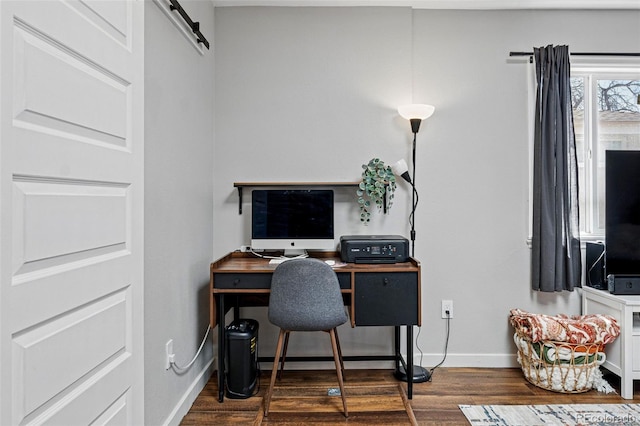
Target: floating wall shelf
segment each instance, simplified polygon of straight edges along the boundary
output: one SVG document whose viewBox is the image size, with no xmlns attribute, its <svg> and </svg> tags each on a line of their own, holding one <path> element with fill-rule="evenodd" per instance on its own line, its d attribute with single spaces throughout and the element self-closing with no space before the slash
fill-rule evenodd
<svg viewBox="0 0 640 426">
<path fill-rule="evenodd" d="M 360 182 L 234 182 L 234 187 L 236 187 L 238 191 L 239 203 L 239 214 L 242 214 L 243 188 L 248 187 L 357 187 Z"/>
</svg>

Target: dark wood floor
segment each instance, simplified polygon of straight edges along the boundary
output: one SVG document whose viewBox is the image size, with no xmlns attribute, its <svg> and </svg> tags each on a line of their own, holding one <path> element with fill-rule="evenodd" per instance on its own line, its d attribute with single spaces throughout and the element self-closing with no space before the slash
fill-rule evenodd
<svg viewBox="0 0 640 426">
<path fill-rule="evenodd" d="M 431 381 L 414 385 L 413 398 L 409 401 L 415 420 L 419 425 L 467 425 L 465 418 L 457 404 L 523 404 L 638 403 L 640 399 L 640 383 L 636 382 L 634 389 L 634 400 L 624 400 L 617 394 L 599 393 L 593 390 L 584 393 L 570 394 L 551 392 L 528 383 L 524 378 L 520 369 L 476 368 L 439 368 L 434 373 Z M 270 415 L 266 418 L 256 414 L 261 411 L 262 399 L 268 385 L 270 372 L 262 372 L 260 389 L 255 397 L 234 400 L 226 399 L 222 404 L 217 401 L 217 384 L 215 374 L 211 379 L 183 420 L 181 425 L 274 424 L 300 425 L 321 424 L 410 424 L 406 413 L 397 411 L 386 413 L 384 407 L 375 416 L 350 413 L 348 421 L 338 412 L 330 414 L 310 413 L 305 409 L 298 413 L 290 412 L 285 415 Z M 335 380 L 335 370 L 324 370 L 319 372 L 307 371 L 286 371 L 279 386 L 286 386 L 292 398 L 299 397 L 318 380 L 330 383 Z M 374 386 L 380 389 L 389 388 L 397 383 L 390 370 L 347 370 L 345 384 L 351 386 Z M 619 377 L 605 372 L 605 379 L 619 392 L 620 384 Z M 406 393 L 406 382 L 403 386 Z"/>
</svg>

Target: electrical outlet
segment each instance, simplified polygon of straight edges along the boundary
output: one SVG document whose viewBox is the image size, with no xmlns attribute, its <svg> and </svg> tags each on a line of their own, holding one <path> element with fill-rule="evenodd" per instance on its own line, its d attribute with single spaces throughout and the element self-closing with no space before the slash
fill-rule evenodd
<svg viewBox="0 0 640 426">
<path fill-rule="evenodd" d="M 165 346 L 166 351 L 165 352 L 166 357 L 165 364 L 165 369 L 168 370 L 171 366 L 171 362 L 172 362 L 174 358 L 173 345 L 173 340 L 171 339 L 169 340 L 168 340 Z"/>
<path fill-rule="evenodd" d="M 452 318 L 454 317 L 453 308 L 453 301 L 451 300 L 442 300 L 441 303 L 441 316 L 443 319 Z"/>
</svg>

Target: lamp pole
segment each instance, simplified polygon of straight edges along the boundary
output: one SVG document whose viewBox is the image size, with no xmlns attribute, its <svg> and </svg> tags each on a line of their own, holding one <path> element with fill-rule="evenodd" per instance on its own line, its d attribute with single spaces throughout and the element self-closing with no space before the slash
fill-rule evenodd
<svg viewBox="0 0 640 426">
<path fill-rule="evenodd" d="M 415 258 L 415 241 L 416 237 L 415 224 L 415 213 L 417 206 L 417 192 L 415 184 L 416 176 L 416 140 L 417 132 L 413 133 L 412 156 L 412 179 L 411 183 L 412 189 L 412 209 L 410 214 L 411 218 L 410 222 L 411 224 L 410 236 L 411 240 L 411 256 Z"/>
<path fill-rule="evenodd" d="M 412 167 L 413 175 L 410 181 L 412 188 L 412 205 L 410 217 L 410 222 L 411 228 L 410 232 L 411 244 L 411 256 L 415 257 L 415 239 L 416 235 L 415 226 L 415 213 L 418 201 L 418 196 L 415 184 L 416 174 L 415 176 L 416 164 L 416 141 L 421 122 L 432 115 L 435 109 L 433 106 L 424 104 L 411 104 L 409 105 L 403 105 L 398 107 L 399 114 L 404 118 L 410 121 L 412 133 L 413 133 L 412 150 Z"/>
<path fill-rule="evenodd" d="M 421 122 L 432 115 L 435 109 L 433 106 L 424 104 L 412 104 L 408 105 L 403 105 L 398 107 L 398 113 L 404 118 L 410 121 L 413 136 L 412 147 L 412 178 L 401 172 L 401 176 L 411 184 L 412 190 L 412 205 L 409 219 L 411 230 L 410 229 L 411 247 L 411 257 L 415 259 L 415 239 L 416 235 L 415 226 L 415 216 L 418 200 L 418 195 L 415 184 L 416 176 L 416 141 Z M 396 370 L 395 375 L 397 379 L 413 383 L 417 383 L 429 381 L 431 377 L 431 373 L 421 366 L 417 365 L 412 365 L 412 371 L 408 371 L 396 362 Z M 395 326 L 395 342 L 396 350 L 399 350 L 400 334 L 400 326 Z M 413 332 L 412 327 L 407 327 L 407 340 L 413 340 Z M 404 164 L 404 170 L 408 169 Z"/>
<path fill-rule="evenodd" d="M 415 213 L 417 206 L 417 192 L 415 184 L 416 178 L 416 144 L 417 134 L 419 130 L 422 119 L 420 118 L 411 118 L 410 121 L 413 135 L 412 150 L 412 178 L 411 182 L 412 188 L 412 208 L 410 216 L 410 220 L 411 228 L 410 232 L 411 244 L 411 256 L 415 258 L 415 240 L 416 236 L 415 225 Z"/>
</svg>

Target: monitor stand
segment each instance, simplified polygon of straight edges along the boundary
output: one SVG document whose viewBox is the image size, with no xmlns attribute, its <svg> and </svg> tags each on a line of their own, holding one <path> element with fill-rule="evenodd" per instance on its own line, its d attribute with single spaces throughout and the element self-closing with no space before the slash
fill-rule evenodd
<svg viewBox="0 0 640 426">
<path fill-rule="evenodd" d="M 297 249 L 291 248 L 293 249 L 285 249 L 284 252 L 284 257 L 288 257 L 292 258 L 297 257 L 307 257 L 308 255 L 307 251 L 304 249 Z"/>
</svg>

